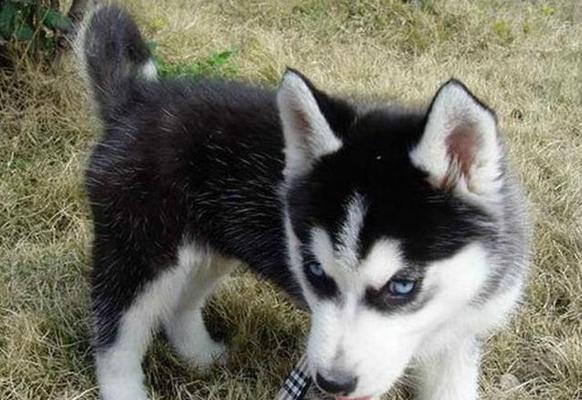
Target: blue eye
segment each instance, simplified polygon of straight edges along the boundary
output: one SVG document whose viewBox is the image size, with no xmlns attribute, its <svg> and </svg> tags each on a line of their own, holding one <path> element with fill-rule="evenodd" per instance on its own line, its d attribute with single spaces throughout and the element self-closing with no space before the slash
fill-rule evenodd
<svg viewBox="0 0 582 400">
<path fill-rule="evenodd" d="M 317 262 L 310 262 L 308 265 L 308 271 L 313 275 L 317 277 L 321 277 L 325 274 L 324 273 L 322 266 Z"/>
<path fill-rule="evenodd" d="M 321 264 L 313 259 L 313 257 L 308 257 L 303 266 L 304 273 L 307 280 L 317 296 L 322 299 L 326 299 L 332 298 L 338 295 L 338 289 L 336 284 L 333 279 L 326 274 Z"/>
<path fill-rule="evenodd" d="M 416 281 L 412 280 L 404 279 L 391 279 L 388 284 L 388 290 L 391 295 L 396 296 L 406 296 L 412 294 L 416 288 Z"/>
</svg>

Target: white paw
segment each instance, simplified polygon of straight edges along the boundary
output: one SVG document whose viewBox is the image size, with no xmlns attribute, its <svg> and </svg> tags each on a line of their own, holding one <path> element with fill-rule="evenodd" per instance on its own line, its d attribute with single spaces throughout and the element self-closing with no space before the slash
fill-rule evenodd
<svg viewBox="0 0 582 400">
<path fill-rule="evenodd" d="M 144 378 L 139 358 L 135 357 L 134 353 L 121 350 L 118 348 L 114 347 L 108 351 L 96 355 L 96 371 L 102 399 L 105 400 L 147 400 L 148 398 L 145 388 L 143 384 Z"/>
<path fill-rule="evenodd" d="M 217 365 L 222 366 L 226 365 L 227 359 L 227 349 L 225 344 L 210 339 L 203 348 L 199 348 L 197 352 L 190 359 L 191 364 L 203 372 L 207 372 L 213 365 Z"/>
<path fill-rule="evenodd" d="M 166 324 L 166 329 L 167 335 L 174 348 L 181 357 L 192 365 L 201 370 L 206 371 L 214 364 L 224 365 L 226 362 L 226 348 L 224 344 L 217 342 L 211 338 L 205 326 L 200 310 L 198 309 L 190 313 L 186 313 Z"/>
<path fill-rule="evenodd" d="M 124 382 L 120 380 L 115 382 L 113 381 L 101 383 L 100 388 L 103 400 L 148 400 L 148 397 L 143 386 L 133 382 Z"/>
<path fill-rule="evenodd" d="M 227 359 L 226 354 L 226 347 L 223 343 L 217 342 L 211 338 L 205 328 L 201 329 L 191 330 L 186 334 L 170 336 L 170 339 L 176 351 L 182 358 L 193 366 L 203 371 L 207 371 L 213 364 L 225 365 Z"/>
</svg>

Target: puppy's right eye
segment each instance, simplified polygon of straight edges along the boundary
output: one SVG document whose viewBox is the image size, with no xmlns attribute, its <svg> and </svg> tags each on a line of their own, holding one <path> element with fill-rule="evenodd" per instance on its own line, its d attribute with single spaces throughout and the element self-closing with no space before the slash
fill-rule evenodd
<svg viewBox="0 0 582 400">
<path fill-rule="evenodd" d="M 325 275 L 325 273 L 320 263 L 318 262 L 312 261 L 307 264 L 307 268 L 308 272 L 317 277 L 321 277 Z"/>
<path fill-rule="evenodd" d="M 308 281 L 317 295 L 322 298 L 329 298 L 333 297 L 337 294 L 338 290 L 337 286 L 333 279 L 326 274 L 321 264 L 316 261 L 309 261 L 304 264 L 304 271 Z"/>
</svg>

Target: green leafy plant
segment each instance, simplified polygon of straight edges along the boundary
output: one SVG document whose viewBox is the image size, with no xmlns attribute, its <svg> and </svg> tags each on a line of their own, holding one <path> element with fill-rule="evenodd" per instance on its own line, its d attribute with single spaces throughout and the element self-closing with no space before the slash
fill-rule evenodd
<svg viewBox="0 0 582 400">
<path fill-rule="evenodd" d="M 73 26 L 72 21 L 58 9 L 58 2 L 43 0 L 2 0 L 0 4 L 0 46 L 4 46 L 11 57 L 15 58 L 23 55 L 36 57 L 41 55 L 47 58 L 55 55 L 59 37 L 69 32 Z"/>
<path fill-rule="evenodd" d="M 165 60 L 154 51 L 154 59 L 159 75 L 163 77 L 185 77 L 196 80 L 202 77 L 234 77 L 237 73 L 237 69 L 233 62 L 233 56 L 237 53 L 233 50 L 225 50 L 211 53 L 208 57 L 187 63 L 181 63 L 169 62 Z M 149 45 L 152 50 L 155 50 L 156 44 L 150 42 Z"/>
</svg>

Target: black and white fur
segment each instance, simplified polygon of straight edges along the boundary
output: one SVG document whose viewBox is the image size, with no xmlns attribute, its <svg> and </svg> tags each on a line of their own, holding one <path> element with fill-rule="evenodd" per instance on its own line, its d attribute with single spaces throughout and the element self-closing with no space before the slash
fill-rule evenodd
<svg viewBox="0 0 582 400">
<path fill-rule="evenodd" d="M 133 20 L 124 11 L 112 6 L 99 8 L 88 20 L 81 39 L 82 64 L 104 133 L 95 147 L 86 172 L 86 187 L 94 221 L 92 290 L 97 378 L 104 400 L 146 400 L 141 361 L 155 329 L 162 327 L 176 351 L 195 366 L 204 367 L 223 358 L 225 347 L 208 336 L 200 311 L 216 283 L 241 261 L 309 307 L 313 317 L 307 354 L 315 380 L 329 391 L 343 397 L 376 397 L 389 389 L 410 366 L 417 381 L 419 399 L 462 400 L 476 399 L 480 339 L 503 321 L 520 296 L 528 259 L 524 202 L 507 167 L 494 113 L 455 79 L 442 85 L 426 111 L 388 107 L 365 109 L 324 94 L 297 71 L 287 70 L 277 92 L 233 82 L 172 80 L 158 79 L 149 52 Z M 396 299 L 385 287 L 400 276 L 415 282 L 414 295 Z"/>
</svg>

